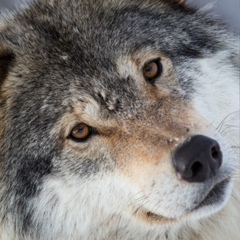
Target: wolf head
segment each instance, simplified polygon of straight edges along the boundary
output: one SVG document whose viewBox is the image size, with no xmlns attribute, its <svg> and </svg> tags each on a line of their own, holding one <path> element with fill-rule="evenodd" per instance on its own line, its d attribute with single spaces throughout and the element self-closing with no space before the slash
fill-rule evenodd
<svg viewBox="0 0 240 240">
<path fill-rule="evenodd" d="M 239 91 L 238 87 L 239 66 L 236 41 L 218 25 L 179 1 L 120 1 L 55 0 L 36 2 L 19 13 L 4 19 L 0 25 L 0 113 L 1 209 L 0 214 L 2 232 L 11 239 L 76 239 L 111 239 L 119 233 L 122 239 L 153 239 L 146 236 L 159 237 L 171 226 L 177 228 L 190 219 L 196 221 L 216 213 L 225 206 L 231 194 L 234 170 L 237 164 L 237 155 L 234 147 L 239 146 L 236 128 Z"/>
</svg>

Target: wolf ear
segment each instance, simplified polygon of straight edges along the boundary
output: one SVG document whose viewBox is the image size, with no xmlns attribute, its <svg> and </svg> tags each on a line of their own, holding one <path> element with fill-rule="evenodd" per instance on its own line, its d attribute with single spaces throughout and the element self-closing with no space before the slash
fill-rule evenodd
<svg viewBox="0 0 240 240">
<path fill-rule="evenodd" d="M 13 62 L 15 57 L 14 56 L 13 52 L 12 52 L 5 48 L 0 46 L 0 87 L 6 78 L 8 74 L 10 66 L 11 66 Z"/>
</svg>

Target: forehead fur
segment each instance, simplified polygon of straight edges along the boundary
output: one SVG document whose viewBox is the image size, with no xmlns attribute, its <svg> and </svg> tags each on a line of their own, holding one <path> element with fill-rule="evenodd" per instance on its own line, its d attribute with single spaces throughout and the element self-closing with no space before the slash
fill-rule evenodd
<svg viewBox="0 0 240 240">
<path fill-rule="evenodd" d="M 42 106 L 46 106 L 54 112 L 69 97 L 75 94 L 87 94 L 106 106 L 108 110 L 119 110 L 129 106 L 128 110 L 142 107 L 141 100 L 138 100 L 139 93 L 137 92 L 136 83 L 132 76 L 122 75 L 118 68 L 126 62 L 120 60 L 126 57 L 133 56 L 140 52 L 160 52 L 169 57 L 175 65 L 183 58 L 195 58 L 203 54 L 207 54 L 216 50 L 219 46 L 214 34 L 214 28 L 210 22 L 203 22 L 200 16 L 191 11 L 179 6 L 179 1 L 156 1 L 152 0 L 146 1 L 137 0 L 131 1 L 111 1 L 103 0 L 96 3 L 92 0 L 73 1 L 59 0 L 57 5 L 55 0 L 50 1 L 42 0 L 28 7 L 20 14 L 11 18 L 7 28 L 2 30 L 0 37 L 0 41 L 14 52 L 16 65 L 11 69 L 12 88 L 17 97 L 23 80 L 28 87 L 24 91 L 30 103 L 24 102 L 25 106 L 31 105 L 34 99 Z M 48 98 L 34 95 L 36 91 L 48 94 Z M 170 34 L 169 26 L 174 26 L 175 31 Z M 198 21 L 192 23 L 193 18 Z M 63 93 L 60 97 L 59 90 Z M 185 24 L 181 24 L 184 18 Z"/>
</svg>

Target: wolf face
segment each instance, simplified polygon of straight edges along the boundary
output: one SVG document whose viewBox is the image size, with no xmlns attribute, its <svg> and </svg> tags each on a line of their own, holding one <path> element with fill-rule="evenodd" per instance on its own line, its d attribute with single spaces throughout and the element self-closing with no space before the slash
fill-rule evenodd
<svg viewBox="0 0 240 240">
<path fill-rule="evenodd" d="M 0 26 L 0 113 L 1 207 L 0 214 L 2 239 L 181 239 L 225 239 L 231 235 L 233 240 L 239 236 L 237 211 L 239 207 L 239 200 L 235 197 L 232 188 L 238 163 L 239 130 L 239 61 L 237 41 L 215 23 L 193 10 L 188 8 L 180 1 L 98 1 L 43 1 L 32 4 L 21 12 L 3 20 Z M 231 220 L 232 230 L 221 227 Z M 213 225 L 216 230 L 211 232 Z"/>
</svg>

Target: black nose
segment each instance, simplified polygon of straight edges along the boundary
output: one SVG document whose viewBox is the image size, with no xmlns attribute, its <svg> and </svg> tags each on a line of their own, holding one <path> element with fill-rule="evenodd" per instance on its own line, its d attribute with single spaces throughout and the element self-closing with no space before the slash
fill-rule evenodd
<svg viewBox="0 0 240 240">
<path fill-rule="evenodd" d="M 222 153 L 219 146 L 218 142 L 212 139 L 205 136 L 199 135 L 194 135 L 190 140 L 186 141 L 180 146 L 176 150 L 173 157 L 173 164 L 178 174 L 180 174 L 181 178 L 189 182 L 203 182 L 212 177 L 216 174 L 222 163 Z"/>
</svg>

